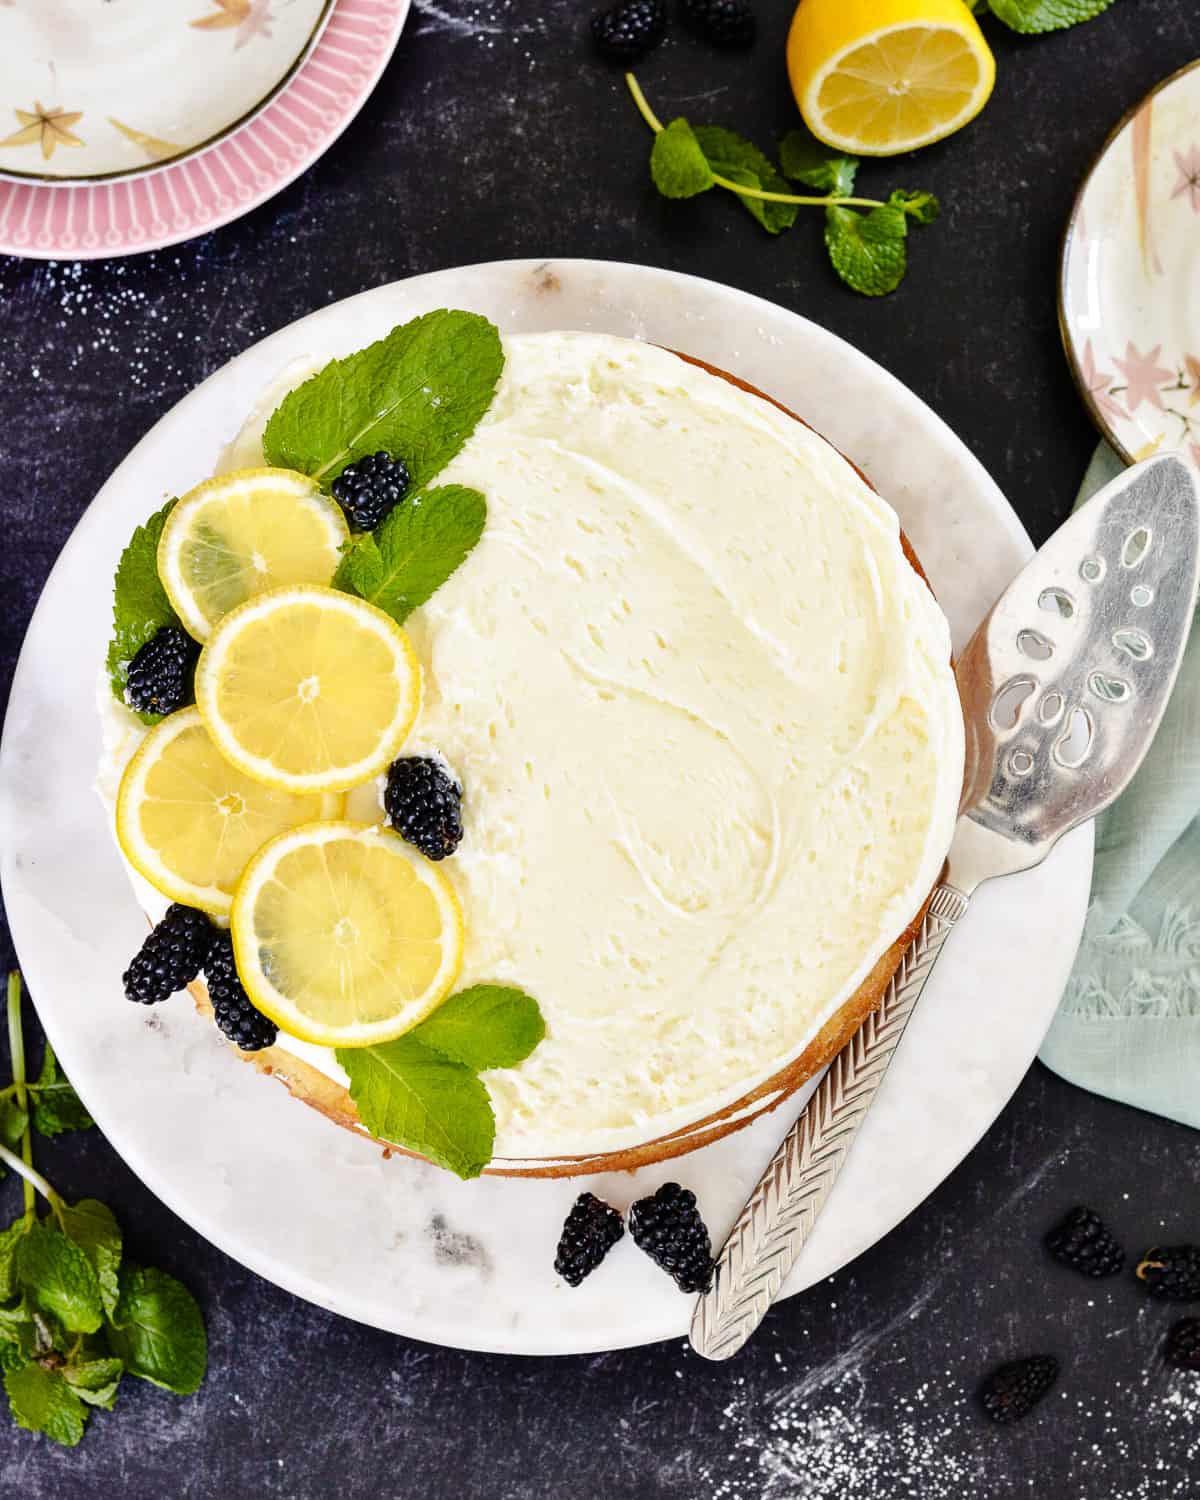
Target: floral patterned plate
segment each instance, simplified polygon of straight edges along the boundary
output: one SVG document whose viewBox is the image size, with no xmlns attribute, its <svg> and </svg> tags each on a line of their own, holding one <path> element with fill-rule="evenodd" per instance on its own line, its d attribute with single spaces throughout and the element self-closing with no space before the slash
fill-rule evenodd
<svg viewBox="0 0 1200 1500">
<path fill-rule="evenodd" d="M 1199 60 L 1161 82 L 1114 130 L 1080 189 L 1065 234 L 1060 271 L 1059 308 L 1062 336 L 1076 381 L 1101 432 L 1127 462 L 1161 451 L 1176 450 L 1200 469 L 1200 282 L 1195 271 L 1200 239 L 1200 64 Z"/>
<path fill-rule="evenodd" d="M 0 175 L 54 182 L 88 182 L 147 172 L 211 146 L 261 110 L 295 72 L 329 18 L 333 0 L 0 0 Z"/>
<path fill-rule="evenodd" d="M 356 116 L 391 58 L 409 10 L 410 0 L 335 0 L 330 17 L 316 44 L 287 84 L 253 120 L 205 151 L 162 164 L 161 169 L 120 180 L 71 185 L 0 180 L 0 252 L 46 260 L 77 260 L 120 256 L 176 244 L 235 220 L 283 189 L 327 151 Z"/>
</svg>

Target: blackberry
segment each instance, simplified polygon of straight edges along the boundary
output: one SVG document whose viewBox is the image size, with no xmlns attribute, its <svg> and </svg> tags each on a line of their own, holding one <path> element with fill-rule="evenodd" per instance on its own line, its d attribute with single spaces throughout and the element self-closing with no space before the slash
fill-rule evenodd
<svg viewBox="0 0 1200 1500">
<path fill-rule="evenodd" d="M 197 977 L 204 963 L 213 935 L 212 925 L 205 913 L 177 903 L 171 906 L 162 920 L 152 931 L 122 978 L 128 1000 L 144 1004 L 159 1003 L 183 988 Z"/>
<path fill-rule="evenodd" d="M 623 1237 L 624 1227 L 619 1212 L 587 1191 L 577 1198 L 564 1223 L 554 1263 L 555 1272 L 572 1287 L 578 1286 L 602 1261 L 610 1249 Z"/>
<path fill-rule="evenodd" d="M 439 861 L 454 852 L 463 836 L 461 812 L 461 790 L 438 761 L 427 757 L 404 757 L 395 761 L 389 770 L 384 800 L 388 821 L 406 840 L 414 845 L 430 860 Z"/>
<path fill-rule="evenodd" d="M 663 0 L 624 0 L 609 10 L 595 14 L 591 21 L 591 31 L 595 47 L 606 60 L 629 65 L 639 60 L 662 41 L 666 30 L 667 17 Z"/>
<path fill-rule="evenodd" d="M 139 648 L 129 664 L 126 685 L 126 700 L 139 713 L 170 714 L 194 701 L 194 671 L 201 647 L 179 626 L 163 626 Z"/>
<path fill-rule="evenodd" d="M 403 460 L 391 456 L 385 451 L 379 451 L 347 466 L 331 484 L 332 494 L 344 511 L 352 530 L 362 532 L 370 531 L 377 527 L 405 497 L 410 483 L 410 474 Z"/>
<path fill-rule="evenodd" d="M 1178 1321 L 1170 1328 L 1164 1347 L 1164 1357 L 1167 1364 L 1176 1369 L 1200 1372 L 1200 1318 L 1191 1317 Z"/>
<path fill-rule="evenodd" d="M 1046 1234 L 1044 1242 L 1051 1255 L 1063 1264 L 1091 1278 L 1101 1278 L 1119 1274 L 1125 1263 L 1125 1254 L 1103 1222 L 1093 1210 L 1080 1206 L 1074 1209 Z"/>
<path fill-rule="evenodd" d="M 253 1052 L 273 1045 L 277 1036 L 277 1027 L 254 1006 L 242 985 L 236 969 L 231 935 L 228 930 L 217 929 L 213 935 L 204 964 L 204 975 L 217 1026 L 225 1037 L 242 1051 Z"/>
<path fill-rule="evenodd" d="M 1136 1274 L 1151 1296 L 1165 1301 L 1189 1301 L 1200 1300 L 1200 1246 L 1186 1244 L 1168 1247 L 1157 1247 L 1146 1251 L 1136 1269 Z"/>
<path fill-rule="evenodd" d="M 682 0 L 682 14 L 685 25 L 704 40 L 721 49 L 741 49 L 751 47 L 756 35 L 756 18 L 747 0 Z"/>
<path fill-rule="evenodd" d="M 1007 1424 L 1022 1419 L 1042 1400 L 1057 1380 L 1059 1369 L 1058 1361 L 1053 1356 L 1035 1356 L 1002 1364 L 993 1370 L 980 1385 L 977 1394 L 987 1416 L 996 1423 Z"/>
<path fill-rule="evenodd" d="M 628 1219 L 630 1233 L 635 1243 L 675 1280 L 683 1292 L 704 1292 L 710 1287 L 713 1271 L 710 1238 L 696 1206 L 695 1194 L 674 1182 L 666 1182 L 653 1195 L 637 1200 L 629 1210 Z"/>
</svg>

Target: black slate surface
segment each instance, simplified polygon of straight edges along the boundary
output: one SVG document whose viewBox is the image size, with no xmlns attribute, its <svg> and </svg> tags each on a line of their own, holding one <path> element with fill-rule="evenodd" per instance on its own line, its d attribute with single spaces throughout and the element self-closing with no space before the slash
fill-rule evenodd
<svg viewBox="0 0 1200 1500">
<path fill-rule="evenodd" d="M 996 1125 L 941 1189 L 892 1235 L 825 1285 L 774 1310 L 756 1343 L 729 1367 L 706 1366 L 676 1343 L 600 1357 L 539 1361 L 446 1352 L 354 1326 L 276 1290 L 207 1245 L 149 1195 L 95 1132 L 39 1146 L 39 1162 L 68 1196 L 99 1195 L 116 1207 L 135 1255 L 185 1277 L 207 1312 L 213 1361 L 201 1395 L 184 1401 L 132 1382 L 115 1415 L 96 1418 L 79 1450 L 63 1452 L 0 1421 L 0 1496 L 146 1500 L 342 1496 L 774 1500 L 1044 1496 L 1056 1500 L 1190 1500 L 1200 1494 L 1200 1381 L 1166 1376 L 1156 1354 L 1168 1317 L 1128 1280 L 1090 1285 L 1042 1258 L 1039 1233 L 1076 1200 L 1097 1204 L 1129 1246 L 1200 1235 L 1200 1136 L 1079 1092 L 1036 1065 Z M 741 286 L 813 317 L 883 363 L 941 413 L 985 462 L 1039 541 L 1066 513 L 1094 441 L 1059 348 L 1053 291 L 1059 236 L 1078 180 L 1113 124 L 1154 82 L 1200 53 L 1200 12 L 1190 0 L 1119 0 L 1104 17 L 1077 31 L 1024 41 L 991 24 L 1000 80 L 988 111 L 964 134 L 915 158 L 863 168 L 862 187 L 925 186 L 943 195 L 943 222 L 913 236 L 910 277 L 898 295 L 878 304 L 844 291 L 825 266 L 816 221 L 773 242 L 732 202 L 662 203 L 645 180 L 646 136 L 614 74 L 592 64 L 580 32 L 589 5 L 572 0 L 418 0 L 396 57 L 357 123 L 307 176 L 243 221 L 178 249 L 101 265 L 39 265 L 0 258 L 0 515 L 0 691 L 6 695 L 21 636 L 49 568 L 86 503 L 135 441 L 194 384 L 262 335 L 324 303 L 414 272 L 503 256 L 595 255 L 671 266 Z M 658 110 L 735 126 L 767 143 L 794 120 L 780 60 L 788 0 L 759 0 L 764 37 L 749 57 L 721 57 L 676 37 L 641 72 Z M 997 1431 L 979 1421 L 968 1395 L 980 1372 L 998 1357 L 1046 1350 L 1065 1362 L 1059 1391 L 1023 1427 Z M 7 1182 L 0 1200 L 15 1212 L 17 1187 Z"/>
</svg>

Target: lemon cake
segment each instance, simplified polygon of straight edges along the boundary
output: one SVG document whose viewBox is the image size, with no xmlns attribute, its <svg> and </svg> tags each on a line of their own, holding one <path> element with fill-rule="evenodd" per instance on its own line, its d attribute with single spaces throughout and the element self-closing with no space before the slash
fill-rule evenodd
<svg viewBox="0 0 1200 1500">
<path fill-rule="evenodd" d="M 486 496 L 486 523 L 462 563 L 402 623 L 414 667 L 407 700 L 398 689 L 386 752 L 436 761 L 461 789 L 462 843 L 435 867 L 386 829 L 381 765 L 362 758 L 365 774 L 268 783 L 235 726 L 232 765 L 264 794 L 246 793 L 256 821 L 209 911 L 220 924 L 232 907 L 239 972 L 256 998 L 271 979 L 239 932 L 237 902 L 262 921 L 263 893 L 317 819 L 360 862 L 386 838 L 437 877 L 399 871 L 401 861 L 370 855 L 422 890 L 442 945 L 429 963 L 457 970 L 435 988 L 514 985 L 536 1001 L 545 1034 L 519 1063 L 478 1071 L 495 1124 L 492 1170 L 555 1174 L 634 1164 L 689 1149 L 755 1116 L 821 1067 L 877 1002 L 936 881 L 952 833 L 962 778 L 962 726 L 946 621 L 908 552 L 894 511 L 832 446 L 787 411 L 726 375 L 642 342 L 582 332 L 507 335 L 495 396 L 436 484 Z M 283 1028 L 256 1061 L 336 1120 L 363 1129 L 343 1051 L 308 1041 L 272 1006 Z M 162 721 L 174 736 L 209 732 L 226 759 L 219 658 L 240 629 L 234 611 L 218 623 L 184 621 L 208 642 L 196 678 L 197 705 Z M 275 461 L 263 432 L 278 405 L 322 366 L 317 360 L 285 370 L 222 457 L 218 472 L 256 471 Z M 104 683 L 105 747 L 98 786 L 110 809 L 137 746 L 155 735 Z M 138 855 L 129 865 L 139 899 L 153 922 L 186 895 Z M 343 541 L 301 484 L 321 547 Z M 301 579 L 291 589 L 299 600 L 330 590 Z M 121 837 L 135 853 L 148 827 Z M 239 610 L 256 619 L 266 606 L 252 599 Z"/>
</svg>

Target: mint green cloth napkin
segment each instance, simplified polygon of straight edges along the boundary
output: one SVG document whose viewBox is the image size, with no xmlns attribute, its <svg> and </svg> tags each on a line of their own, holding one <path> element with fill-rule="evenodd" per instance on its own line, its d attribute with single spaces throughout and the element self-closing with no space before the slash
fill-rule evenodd
<svg viewBox="0 0 1200 1500">
<path fill-rule="evenodd" d="M 1097 821 L 1095 862 L 1089 913 L 1079 954 L 1057 1015 L 1040 1052 L 1041 1060 L 1064 1078 L 1092 1091 L 1200 1128 L 1200 626 L 1192 632 L 1174 694 L 1150 753 L 1129 788 Z M 1077 505 L 1122 471 L 1121 461 L 1102 443 L 1086 473 Z"/>
</svg>

